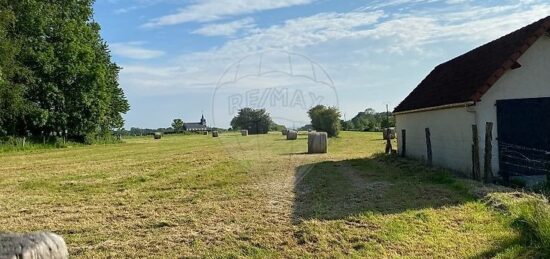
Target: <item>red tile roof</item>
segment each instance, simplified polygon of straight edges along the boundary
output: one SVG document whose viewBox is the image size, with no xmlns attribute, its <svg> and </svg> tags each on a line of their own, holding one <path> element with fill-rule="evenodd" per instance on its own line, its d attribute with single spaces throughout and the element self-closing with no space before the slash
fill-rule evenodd
<svg viewBox="0 0 550 259">
<path fill-rule="evenodd" d="M 470 101 L 479 101 L 481 96 L 508 70 L 516 67 L 518 58 L 538 39 L 550 29 L 550 16 L 536 22 L 455 58 L 437 66 L 393 111 L 400 112 L 433 107 Z"/>
</svg>

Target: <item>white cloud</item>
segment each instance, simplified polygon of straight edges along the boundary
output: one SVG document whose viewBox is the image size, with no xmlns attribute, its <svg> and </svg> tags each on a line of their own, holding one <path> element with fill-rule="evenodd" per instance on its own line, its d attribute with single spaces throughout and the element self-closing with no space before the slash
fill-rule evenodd
<svg viewBox="0 0 550 259">
<path fill-rule="evenodd" d="M 512 4 L 490 7 L 481 6 L 450 10 L 445 8 L 439 9 L 396 14 L 386 13 L 382 11 L 359 11 L 344 13 L 323 13 L 305 17 L 288 20 L 283 25 L 276 25 L 262 29 L 254 29 L 251 34 L 245 37 L 229 41 L 215 51 L 230 53 L 256 51 L 270 48 L 291 50 L 335 41 L 363 39 L 366 46 L 381 42 L 382 47 L 379 51 L 403 53 L 407 51 L 422 51 L 426 45 L 438 43 L 455 41 L 459 42 L 480 43 L 494 39 L 546 16 L 550 11 L 550 4 L 542 4 L 527 6 Z"/>
<path fill-rule="evenodd" d="M 232 22 L 215 24 L 209 24 L 205 25 L 198 29 L 191 33 L 207 36 L 231 36 L 244 29 L 250 29 L 255 27 L 254 20 L 251 18 L 244 18 L 246 19 L 237 20 Z"/>
<path fill-rule="evenodd" d="M 115 5 L 124 5 L 124 7 L 120 8 L 116 8 L 112 11 L 116 14 L 123 14 L 135 11 L 146 8 L 152 6 L 164 3 L 168 3 L 173 2 L 178 0 L 107 0 L 108 3 Z"/>
<path fill-rule="evenodd" d="M 133 59 L 143 60 L 156 58 L 165 55 L 164 51 L 147 49 L 143 47 L 144 43 L 142 42 L 128 42 L 126 43 L 113 43 L 109 45 L 109 47 L 112 53 L 117 56 Z"/>
<path fill-rule="evenodd" d="M 241 20 L 206 25 L 194 32 L 206 35 L 233 35 L 222 44 L 205 51 L 187 53 L 182 56 L 169 56 L 162 63 L 136 62 L 126 62 L 120 75 L 120 83 L 130 97 L 182 96 L 182 100 L 196 99 L 211 106 L 213 110 L 226 109 L 225 103 L 213 102 L 213 90 L 229 65 L 252 53 L 268 49 L 283 49 L 310 57 L 324 67 L 336 85 L 342 110 L 349 117 L 369 106 L 382 111 L 387 103 L 392 107 L 400 102 L 434 66 L 481 44 L 506 34 L 548 15 L 550 11 L 550 4 L 538 2 L 520 3 L 513 1 L 493 5 L 481 4 L 471 1 L 466 4 L 449 5 L 445 3 L 428 8 L 411 8 L 430 0 L 396 1 L 391 8 L 372 9 L 364 8 L 345 13 L 331 12 L 290 19 L 282 23 L 264 27 L 240 27 L 234 24 L 247 24 Z M 287 81 L 271 81 L 267 78 L 255 78 L 238 84 L 241 89 L 286 85 Z M 258 72 L 257 62 L 249 66 L 238 66 L 239 74 L 246 72 Z M 262 67 L 284 67 L 284 59 L 262 63 Z M 220 126 L 227 124 L 224 120 L 230 120 L 231 116 L 222 116 L 217 112 L 216 123 Z M 293 118 L 297 120 L 306 113 L 296 112 Z M 301 68 L 293 63 L 292 68 L 297 70 Z M 308 70 L 307 66 L 301 66 L 303 71 Z"/>
<path fill-rule="evenodd" d="M 469 0 L 446 0 L 446 3 L 449 4 L 460 4 L 465 3 L 471 1 Z"/>
<path fill-rule="evenodd" d="M 151 20 L 143 26 L 145 27 L 155 27 L 180 24 L 190 22 L 206 22 L 219 20 L 225 18 L 244 14 L 248 14 L 262 11 L 282 8 L 299 5 L 303 5 L 311 3 L 316 0 L 205 0 L 201 1 L 198 1 L 184 8 L 173 14 L 162 16 Z"/>
<path fill-rule="evenodd" d="M 387 82 L 388 78 L 381 80 L 370 73 L 371 79 L 366 80 L 364 75 L 366 70 L 373 71 L 377 69 L 387 70 L 388 66 L 420 59 L 449 58 L 448 50 L 442 49 L 441 44 L 448 43 L 452 46 L 465 45 L 473 47 L 494 39 L 546 16 L 550 11 L 550 4 L 538 4 L 524 5 L 513 3 L 509 5 L 489 6 L 472 6 L 450 9 L 444 7 L 427 10 L 392 13 L 388 11 L 356 11 L 345 13 L 323 13 L 288 20 L 283 23 L 265 28 L 249 28 L 245 36 L 228 40 L 222 45 L 203 52 L 194 52 L 170 61 L 176 66 L 167 68 L 143 67 L 140 71 L 133 68 L 123 72 L 127 81 L 132 80 L 132 85 L 146 89 L 164 89 L 158 93 L 179 92 L 186 88 L 212 88 L 228 64 L 251 53 L 271 49 L 280 49 L 297 52 L 314 57 L 324 57 L 331 75 L 348 85 L 362 85 L 366 82 Z M 227 24 L 206 25 L 200 33 L 206 35 L 223 35 L 223 31 L 230 31 L 226 35 L 234 34 L 231 28 L 238 28 L 238 25 L 231 26 Z M 388 63 L 380 61 L 381 56 L 394 59 Z M 249 24 L 239 19 L 235 24 Z M 349 54 L 353 58 L 344 59 Z M 358 56 L 350 53 L 363 53 Z M 178 66 L 185 69 L 173 69 Z M 411 2 L 416 4 L 421 0 Z"/>
<path fill-rule="evenodd" d="M 288 20 L 284 24 L 272 26 L 264 29 L 255 29 L 249 36 L 227 42 L 218 52 L 225 52 L 232 55 L 236 52 L 245 52 L 256 51 L 264 49 L 282 49 L 291 50 L 297 48 L 321 44 L 325 42 L 356 37 L 355 31 L 360 30 L 364 27 L 370 27 L 377 23 L 385 14 L 381 11 L 373 12 L 328 13 L 322 13 L 311 16 Z"/>
</svg>

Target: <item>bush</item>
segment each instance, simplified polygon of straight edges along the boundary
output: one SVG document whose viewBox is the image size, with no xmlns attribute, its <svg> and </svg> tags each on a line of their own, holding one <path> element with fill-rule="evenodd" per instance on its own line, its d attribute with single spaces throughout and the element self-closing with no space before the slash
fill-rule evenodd
<svg viewBox="0 0 550 259">
<path fill-rule="evenodd" d="M 109 133 L 105 134 L 96 134 L 98 135 L 93 134 L 89 134 L 85 136 L 84 135 L 84 139 L 83 143 L 88 145 L 97 144 L 106 144 L 121 143 L 122 141 L 115 136 Z"/>
<path fill-rule="evenodd" d="M 338 137 L 341 127 L 341 121 L 340 119 L 341 115 L 339 110 L 335 107 L 327 107 L 323 105 L 317 105 L 309 110 L 308 113 L 312 123 L 312 126 L 315 130 L 320 131 L 327 132 L 329 137 Z"/>
<path fill-rule="evenodd" d="M 265 109 L 260 109 L 244 108 L 239 110 L 238 114 L 232 119 L 231 123 L 231 127 L 234 129 L 248 130 L 249 134 L 253 135 L 258 134 L 267 134 L 273 124 L 272 120 L 269 113 L 267 113 Z"/>
</svg>

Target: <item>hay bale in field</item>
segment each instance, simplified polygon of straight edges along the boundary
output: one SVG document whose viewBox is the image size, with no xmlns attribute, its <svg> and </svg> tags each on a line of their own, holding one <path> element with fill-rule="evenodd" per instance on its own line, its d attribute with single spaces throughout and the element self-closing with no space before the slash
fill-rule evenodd
<svg viewBox="0 0 550 259">
<path fill-rule="evenodd" d="M 248 136 L 248 130 L 241 130 L 242 137 L 243 136 Z"/>
<path fill-rule="evenodd" d="M 0 258 L 9 258 L 36 259 L 43 258 L 62 259 L 69 258 L 68 250 L 65 242 L 62 237 L 52 233 L 40 232 L 41 233 L 18 234 L 6 234 L 0 233 Z"/>
<path fill-rule="evenodd" d="M 328 149 L 328 134 L 325 132 L 311 132 L 309 133 L 308 134 L 308 153 L 311 154 L 323 153 L 327 153 Z"/>
<path fill-rule="evenodd" d="M 396 137 L 396 135 L 395 128 L 391 127 L 393 128 L 389 128 L 390 132 L 389 137 L 391 139 L 395 139 Z M 386 140 L 388 139 L 388 135 L 387 131 L 389 130 L 385 129 L 383 131 L 383 139 Z"/>
<path fill-rule="evenodd" d="M 283 136 L 287 135 L 287 134 L 289 130 L 285 129 L 282 130 L 282 134 Z"/>
<path fill-rule="evenodd" d="M 157 140 L 161 139 L 162 137 L 162 133 L 158 132 L 155 132 L 154 135 L 154 139 Z"/>
<path fill-rule="evenodd" d="M 219 137 L 219 135 L 218 131 L 212 131 L 212 137 Z"/>
<path fill-rule="evenodd" d="M 289 130 L 287 133 L 287 140 L 296 140 L 298 135 L 298 132 L 296 131 Z"/>
</svg>

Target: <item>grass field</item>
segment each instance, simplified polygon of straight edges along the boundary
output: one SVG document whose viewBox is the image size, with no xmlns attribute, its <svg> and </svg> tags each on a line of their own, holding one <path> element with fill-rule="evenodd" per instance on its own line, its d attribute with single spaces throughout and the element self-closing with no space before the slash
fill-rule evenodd
<svg viewBox="0 0 550 259">
<path fill-rule="evenodd" d="M 4 153 L 0 155 L 0 230 L 14 232 L 48 230 L 62 235 L 68 244 L 72 257 L 318 257 L 434 257 L 457 258 L 494 256 L 520 242 L 521 234 L 506 214 L 494 209 L 473 195 L 483 189 L 479 185 L 463 180 L 456 180 L 444 171 L 427 169 L 415 162 L 375 155 L 385 148 L 380 134 L 343 132 L 340 138 L 330 140 L 329 155 L 305 155 L 307 136 L 300 135 L 298 141 L 285 141 L 280 133 L 245 137 L 227 134 L 216 139 L 208 136 L 167 136 L 158 142 L 149 137 L 128 139 L 122 144 L 83 146 L 55 149 Z"/>
</svg>

